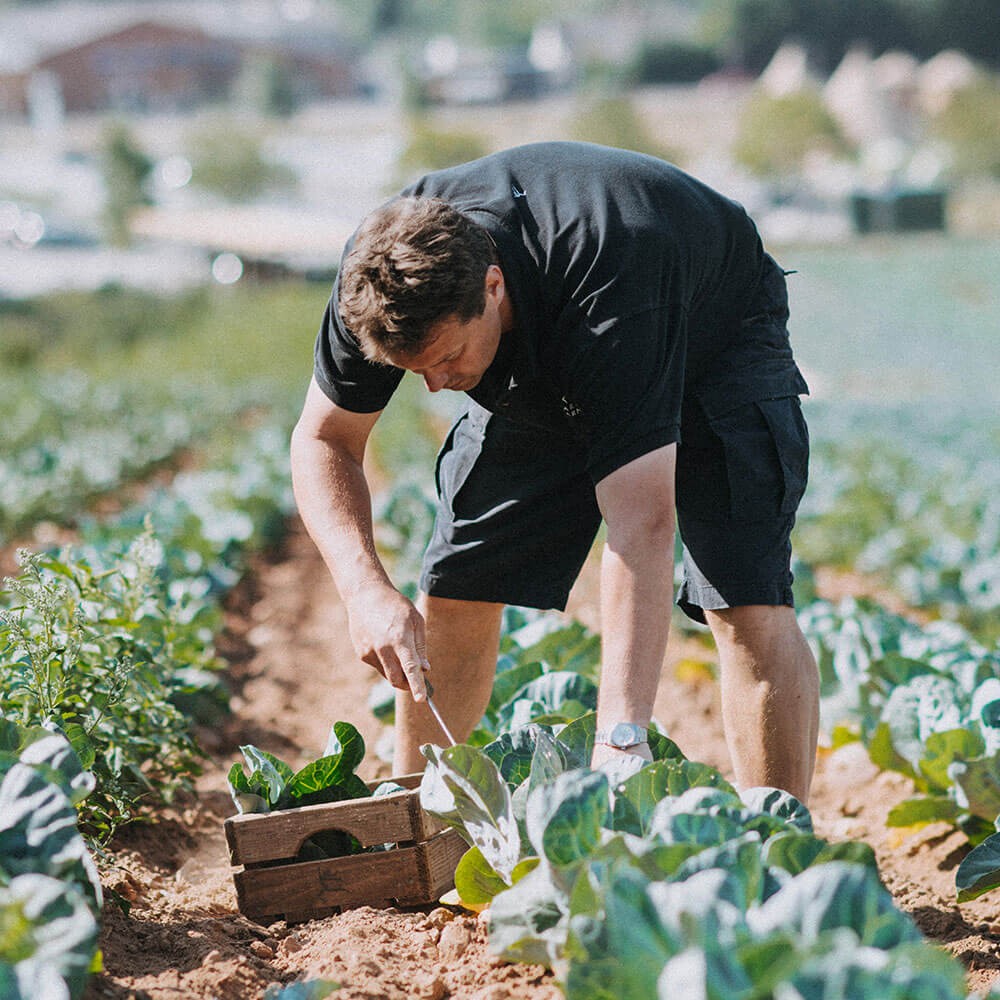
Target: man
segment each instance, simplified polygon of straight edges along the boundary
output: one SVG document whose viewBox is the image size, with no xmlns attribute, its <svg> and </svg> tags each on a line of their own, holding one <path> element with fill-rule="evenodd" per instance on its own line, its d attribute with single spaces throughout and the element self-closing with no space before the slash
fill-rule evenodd
<svg viewBox="0 0 1000 1000">
<path fill-rule="evenodd" d="M 434 678 L 435 702 L 459 740 L 470 734 L 489 700 L 504 604 L 562 609 L 603 518 L 607 530 L 601 565 L 602 668 L 594 765 L 623 752 L 650 758 L 646 735 L 665 651 L 672 603 L 675 511 L 684 547 L 685 576 L 677 601 L 688 615 L 709 625 L 719 649 L 724 723 L 738 783 L 779 787 L 807 799 L 817 739 L 818 676 L 792 607 L 789 535 L 805 484 L 809 441 L 797 396 L 808 391 L 788 346 L 784 279 L 743 209 L 674 167 L 652 157 L 581 143 L 542 143 L 516 148 L 426 177 L 366 218 L 348 245 L 316 346 L 314 377 L 292 442 L 293 477 L 299 508 L 347 606 L 352 641 L 360 657 L 387 677 L 398 690 L 396 773 L 421 770 L 420 744 L 443 740 L 425 702 L 425 670 Z M 362 465 L 366 440 L 406 369 L 420 374 L 430 391 L 464 391 L 473 401 L 451 431 L 438 459 L 439 512 L 424 564 L 418 609 L 394 588 L 375 551 L 369 493 Z"/>
</svg>

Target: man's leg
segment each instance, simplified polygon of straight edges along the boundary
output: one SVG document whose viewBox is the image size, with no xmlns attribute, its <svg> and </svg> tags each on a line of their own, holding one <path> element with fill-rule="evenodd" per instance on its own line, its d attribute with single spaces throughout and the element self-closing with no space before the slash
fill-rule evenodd
<svg viewBox="0 0 1000 1000">
<path fill-rule="evenodd" d="M 418 603 L 427 623 L 427 658 L 431 668 L 428 675 L 434 689 L 434 702 L 456 739 L 465 740 L 479 722 L 488 703 L 495 675 L 503 604 L 448 599 L 423 595 Z M 394 773 L 400 775 L 422 771 L 426 763 L 419 749 L 424 744 L 448 745 L 446 739 L 428 707 L 415 703 L 408 692 L 397 692 Z"/>
<path fill-rule="evenodd" d="M 724 727 L 737 781 L 741 787 L 772 786 L 790 792 L 805 804 L 808 798 L 817 748 L 819 712 L 819 680 L 816 662 L 798 624 L 792 607 L 756 605 L 704 612 L 719 650 L 721 669 L 720 681 Z"/>
</svg>

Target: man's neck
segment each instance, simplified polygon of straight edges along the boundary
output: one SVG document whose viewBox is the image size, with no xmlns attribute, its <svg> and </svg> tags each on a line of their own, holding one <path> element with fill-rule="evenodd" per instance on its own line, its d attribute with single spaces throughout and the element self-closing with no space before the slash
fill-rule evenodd
<svg viewBox="0 0 1000 1000">
<path fill-rule="evenodd" d="M 505 294 L 500 303 L 498 308 L 499 316 L 501 323 L 501 333 L 504 334 L 513 330 L 516 325 L 516 318 L 514 312 L 513 305 L 508 294 Z"/>
</svg>

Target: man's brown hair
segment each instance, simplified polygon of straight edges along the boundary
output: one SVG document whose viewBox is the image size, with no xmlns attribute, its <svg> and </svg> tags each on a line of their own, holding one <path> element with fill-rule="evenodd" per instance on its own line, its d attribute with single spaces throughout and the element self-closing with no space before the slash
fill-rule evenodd
<svg viewBox="0 0 1000 1000">
<path fill-rule="evenodd" d="M 487 231 L 440 199 L 399 197 L 370 213 L 358 228 L 352 248 L 345 258 L 340 276 L 339 309 L 344 323 L 357 338 L 365 354 L 371 360 L 386 362 L 389 355 L 414 355 L 423 349 L 430 326 L 442 319 L 456 315 L 463 322 L 481 314 L 485 307 L 485 283 L 487 267 L 496 262 L 495 247 Z"/>
</svg>

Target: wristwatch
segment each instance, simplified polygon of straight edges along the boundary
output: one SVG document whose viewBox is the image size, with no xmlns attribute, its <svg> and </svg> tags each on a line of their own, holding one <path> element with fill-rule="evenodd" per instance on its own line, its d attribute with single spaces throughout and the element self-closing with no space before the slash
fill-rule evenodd
<svg viewBox="0 0 1000 1000">
<path fill-rule="evenodd" d="M 595 735 L 595 742 L 613 747 L 617 749 L 625 749 L 647 741 L 647 729 L 636 724 L 624 722 L 618 722 L 609 729 L 598 730 Z"/>
</svg>

